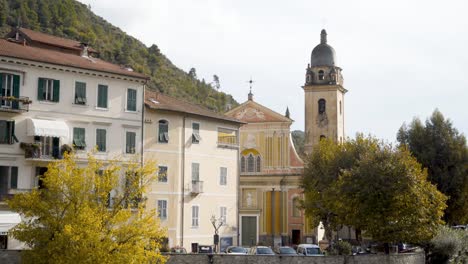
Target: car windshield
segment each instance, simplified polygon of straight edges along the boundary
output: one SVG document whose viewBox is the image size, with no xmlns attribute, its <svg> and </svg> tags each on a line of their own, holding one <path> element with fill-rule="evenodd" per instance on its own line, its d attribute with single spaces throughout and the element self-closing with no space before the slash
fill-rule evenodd
<svg viewBox="0 0 468 264">
<path fill-rule="evenodd" d="M 321 254 L 320 249 L 318 248 L 308 248 L 306 249 L 307 251 L 307 255 L 317 255 Z"/>
<path fill-rule="evenodd" d="M 257 254 L 274 254 L 270 248 L 257 248 Z"/>
<path fill-rule="evenodd" d="M 241 247 L 232 247 L 234 248 L 229 248 L 228 251 L 228 253 L 245 253 L 245 249 Z"/>
<path fill-rule="evenodd" d="M 285 248 L 280 248 L 280 254 L 296 254 L 296 253 L 293 248 L 287 247 Z"/>
</svg>

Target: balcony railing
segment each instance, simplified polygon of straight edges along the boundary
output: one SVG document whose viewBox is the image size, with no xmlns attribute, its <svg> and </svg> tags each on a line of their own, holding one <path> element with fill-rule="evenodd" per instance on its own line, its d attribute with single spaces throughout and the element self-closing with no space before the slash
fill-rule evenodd
<svg viewBox="0 0 468 264">
<path fill-rule="evenodd" d="M 28 189 L 9 189 L 7 193 L 0 193 L 0 202 L 3 202 L 9 199 L 13 198 L 14 195 L 20 193 L 30 192 L 32 190 Z"/>
<path fill-rule="evenodd" d="M 190 192 L 192 195 L 196 195 L 202 193 L 203 193 L 203 181 L 199 181 L 195 180 L 196 181 L 192 181 L 191 184 Z"/>
<path fill-rule="evenodd" d="M 21 142 L 19 147 L 25 151 L 25 158 L 28 159 L 51 159 L 49 160 L 56 159 L 62 159 L 63 157 L 59 146 L 53 146 L 50 152 L 48 153 L 43 153 L 42 143 L 29 143 Z"/>
<path fill-rule="evenodd" d="M 237 136 L 218 136 L 218 147 L 232 148 L 236 148 L 239 146 L 237 138 Z"/>
<path fill-rule="evenodd" d="M 0 96 L 0 111 L 9 112 L 19 113 L 20 112 L 28 112 L 29 110 L 29 106 L 32 102 L 29 98 L 29 97 L 22 96 L 18 97 L 8 96 Z"/>
</svg>

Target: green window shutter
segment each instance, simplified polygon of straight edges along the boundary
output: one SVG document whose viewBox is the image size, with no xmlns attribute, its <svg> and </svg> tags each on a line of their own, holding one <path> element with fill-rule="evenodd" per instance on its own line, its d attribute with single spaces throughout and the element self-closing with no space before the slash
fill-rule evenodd
<svg viewBox="0 0 468 264">
<path fill-rule="evenodd" d="M 3 91 L 3 84 L 4 86 L 3 82 L 4 78 L 4 74 L 0 73 L 0 94 L 1 92 L 0 96 L 4 96 Z"/>
<path fill-rule="evenodd" d="M 134 132 L 126 132 L 126 153 L 133 154 L 135 153 L 136 133 Z"/>
<path fill-rule="evenodd" d="M 85 104 L 87 103 L 86 96 L 86 83 L 80 82 L 75 82 L 75 104 Z"/>
<path fill-rule="evenodd" d="M 40 101 L 44 100 L 44 90 L 46 79 L 42 78 L 39 78 L 38 81 L 38 95 L 37 99 Z"/>
<path fill-rule="evenodd" d="M 127 110 L 130 111 L 136 111 L 136 97 L 137 91 L 134 89 L 128 89 L 127 92 Z"/>
<path fill-rule="evenodd" d="M 18 181 L 18 167 L 11 167 L 10 182 L 10 188 L 13 189 L 17 189 Z"/>
<path fill-rule="evenodd" d="M 192 163 L 192 181 L 199 181 L 199 163 Z"/>
<path fill-rule="evenodd" d="M 0 120 L 0 144 L 7 144 L 8 142 L 8 133 L 9 131 L 8 126 L 8 122 L 4 120 Z"/>
<path fill-rule="evenodd" d="M 103 108 L 107 108 L 108 98 L 108 86 L 104 85 L 99 85 L 98 88 L 98 107 Z"/>
<path fill-rule="evenodd" d="M 105 152 L 106 150 L 106 130 L 104 129 L 97 129 L 96 132 L 96 140 L 97 150 L 101 152 Z"/>
<path fill-rule="evenodd" d="M 83 128 L 79 128 L 75 127 L 74 129 L 73 127 L 73 144 L 79 149 L 83 149 L 86 147 L 85 138 L 85 129 Z"/>
<path fill-rule="evenodd" d="M 14 144 L 15 141 L 18 142 L 18 140 L 15 135 L 15 121 L 6 121 L 6 128 L 5 143 L 12 144 Z"/>
<path fill-rule="evenodd" d="M 60 92 L 60 81 L 58 80 L 53 80 L 53 101 L 55 102 L 59 102 Z"/>
<path fill-rule="evenodd" d="M 18 75 L 13 75 L 13 97 L 18 98 L 19 98 L 20 94 L 20 76 Z M 17 101 L 13 101 L 12 104 L 12 108 L 14 109 L 18 109 L 19 107 L 19 102 Z"/>
</svg>

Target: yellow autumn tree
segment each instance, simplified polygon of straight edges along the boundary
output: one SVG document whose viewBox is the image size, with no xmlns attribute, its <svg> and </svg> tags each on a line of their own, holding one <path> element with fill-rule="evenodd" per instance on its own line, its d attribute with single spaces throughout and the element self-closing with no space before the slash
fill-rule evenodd
<svg viewBox="0 0 468 264">
<path fill-rule="evenodd" d="M 127 162 L 117 161 L 105 163 L 96 159 L 93 155 L 88 155 L 87 163 L 79 163 L 74 154 L 65 154 L 63 160 L 50 163 L 47 171 L 40 179 L 42 188 L 33 189 L 32 192 L 19 194 L 8 202 L 10 207 L 22 215 L 26 220 L 15 227 L 12 233 L 13 237 L 26 243 L 31 250 L 24 250 L 23 259 L 25 263 L 164 263 L 165 259 L 158 251 L 166 231 L 161 228 L 154 211 L 146 210 L 143 195 L 148 185 L 155 177 L 155 165 L 149 163 L 143 166 L 136 162 Z"/>
</svg>

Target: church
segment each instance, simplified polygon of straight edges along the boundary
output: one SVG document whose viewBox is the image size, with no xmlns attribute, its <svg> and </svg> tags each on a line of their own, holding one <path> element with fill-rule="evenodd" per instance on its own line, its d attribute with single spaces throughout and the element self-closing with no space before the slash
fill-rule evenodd
<svg viewBox="0 0 468 264">
<path fill-rule="evenodd" d="M 295 150 L 292 140 L 290 127 L 293 122 L 287 110 L 286 115 L 280 114 L 256 102 L 250 90 L 247 101 L 226 113 L 227 116 L 237 119 L 245 123 L 240 129 L 240 172 L 239 195 L 239 211 L 240 245 L 249 246 L 260 244 L 272 246 L 285 245 L 297 245 L 301 243 L 313 243 L 318 244 L 323 237 L 323 230 L 317 227 L 310 227 L 302 209 L 298 208 L 300 200 L 303 196 L 300 184 L 304 167 L 304 163 Z M 327 31 L 321 30 L 320 43 L 313 49 L 310 62 L 307 67 L 303 89 L 305 101 L 305 154 L 310 154 L 317 143 L 324 138 L 329 138 L 340 142 L 344 140 L 344 96 L 347 91 L 343 86 L 342 69 L 336 65 L 336 52 L 327 42 Z"/>
</svg>

